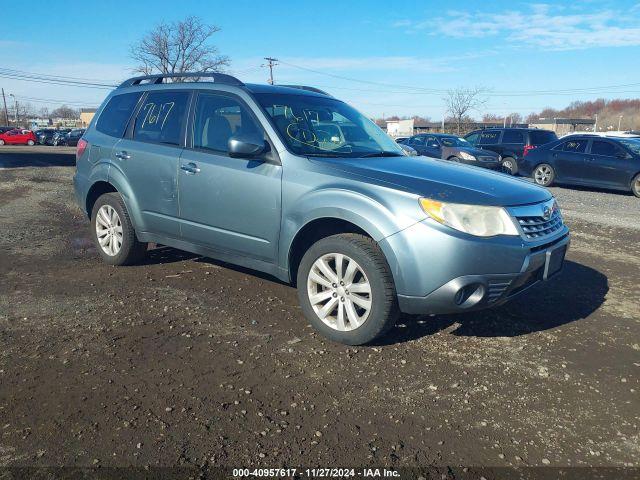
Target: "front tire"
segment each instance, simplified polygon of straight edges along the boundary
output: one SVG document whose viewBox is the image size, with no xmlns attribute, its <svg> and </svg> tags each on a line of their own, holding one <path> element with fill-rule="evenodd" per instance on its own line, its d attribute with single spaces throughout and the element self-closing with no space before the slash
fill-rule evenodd
<svg viewBox="0 0 640 480">
<path fill-rule="evenodd" d="M 516 160 L 512 157 L 505 157 L 502 161 L 502 168 L 504 172 L 512 175 L 516 175 L 518 171 L 518 168 Z"/>
<path fill-rule="evenodd" d="M 92 210 L 91 221 L 91 227 L 92 235 L 98 251 L 105 262 L 111 265 L 130 265 L 138 262 L 146 255 L 147 243 L 138 242 L 134 228 L 123 200 L 120 193 L 106 193 L 99 197 Z"/>
<path fill-rule="evenodd" d="M 360 345 L 368 343 L 382 336 L 394 326 L 399 316 L 399 311 L 394 283 L 390 269 L 382 252 L 375 241 L 363 235 L 349 233 L 330 236 L 316 242 L 304 255 L 299 266 L 297 277 L 298 296 L 303 313 L 315 329 L 330 340 L 349 345 Z"/>
<path fill-rule="evenodd" d="M 27 143 L 28 146 L 34 146 L 35 144 L 36 143 L 32 140 L 28 140 Z"/>
<path fill-rule="evenodd" d="M 5 141 L 1 139 L 0 140 L 0 146 L 5 145 Z"/>
<path fill-rule="evenodd" d="M 640 197 L 640 174 L 637 174 L 632 181 L 631 188 L 632 192 L 636 197 Z"/>
<path fill-rule="evenodd" d="M 552 166 L 548 164 L 541 164 L 536 166 L 532 173 L 532 177 L 535 183 L 541 186 L 548 187 L 552 185 L 555 179 L 555 172 Z"/>
</svg>

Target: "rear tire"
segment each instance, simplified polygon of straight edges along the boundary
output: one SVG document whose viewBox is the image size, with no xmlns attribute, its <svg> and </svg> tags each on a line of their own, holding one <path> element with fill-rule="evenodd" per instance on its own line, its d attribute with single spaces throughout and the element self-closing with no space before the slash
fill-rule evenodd
<svg viewBox="0 0 640 480">
<path fill-rule="evenodd" d="M 33 140 L 28 140 L 27 143 L 28 146 L 32 146 L 36 144 L 35 143 Z"/>
<path fill-rule="evenodd" d="M 640 197 L 640 174 L 637 174 L 632 181 L 631 188 L 631 189 L 633 193 L 636 197 Z"/>
<path fill-rule="evenodd" d="M 98 251 L 105 262 L 111 265 L 130 265 L 138 262 L 145 257 L 148 244 L 137 240 L 134 228 L 123 200 L 120 193 L 105 193 L 98 198 L 93 207 L 91 217 L 91 233 Z"/>
<path fill-rule="evenodd" d="M 5 145 L 5 141 L 1 139 L 0 140 L 0 146 Z"/>
<path fill-rule="evenodd" d="M 535 183 L 539 185 L 544 187 L 548 187 L 552 185 L 555 179 L 555 172 L 552 166 L 548 164 L 543 163 L 535 167 L 532 173 L 532 177 Z"/>
<path fill-rule="evenodd" d="M 391 271 L 383 254 L 376 242 L 370 238 L 363 235 L 349 233 L 335 235 L 319 240 L 304 254 L 299 267 L 297 277 L 298 298 L 305 317 L 319 333 L 333 341 L 349 345 L 362 345 L 382 336 L 394 326 L 399 316 L 399 311 L 396 293 Z"/>
<path fill-rule="evenodd" d="M 506 173 L 508 173 L 512 175 L 516 175 L 518 171 L 518 168 L 516 160 L 512 157 L 506 157 L 502 159 L 502 170 Z"/>
</svg>

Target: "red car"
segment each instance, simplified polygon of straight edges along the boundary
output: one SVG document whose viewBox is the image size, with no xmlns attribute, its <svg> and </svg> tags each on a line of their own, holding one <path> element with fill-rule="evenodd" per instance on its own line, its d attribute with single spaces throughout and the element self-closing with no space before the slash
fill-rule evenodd
<svg viewBox="0 0 640 480">
<path fill-rule="evenodd" d="M 32 131 L 28 130 L 13 129 L 4 133 L 0 133 L 0 145 L 11 144 L 20 144 L 27 145 L 31 146 L 35 144 L 37 140 L 35 135 Z"/>
</svg>

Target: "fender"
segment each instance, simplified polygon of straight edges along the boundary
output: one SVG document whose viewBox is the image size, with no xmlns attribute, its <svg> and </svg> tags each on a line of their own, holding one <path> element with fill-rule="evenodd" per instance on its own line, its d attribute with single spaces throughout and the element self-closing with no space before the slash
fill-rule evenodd
<svg viewBox="0 0 640 480">
<path fill-rule="evenodd" d="M 380 201 L 373 197 L 353 190 L 335 187 L 312 191 L 291 203 L 296 206 L 287 210 L 282 220 L 278 263 L 283 269 L 289 270 L 289 255 L 291 246 L 295 237 L 305 225 L 315 220 L 325 218 L 334 218 L 347 221 L 357 226 L 366 232 L 377 242 L 426 218 L 426 214 L 420 211 L 416 196 L 408 193 L 393 190 L 383 187 L 386 193 L 385 202 Z M 408 202 L 414 205 L 415 216 L 408 216 L 405 212 L 413 210 L 406 207 Z"/>
</svg>

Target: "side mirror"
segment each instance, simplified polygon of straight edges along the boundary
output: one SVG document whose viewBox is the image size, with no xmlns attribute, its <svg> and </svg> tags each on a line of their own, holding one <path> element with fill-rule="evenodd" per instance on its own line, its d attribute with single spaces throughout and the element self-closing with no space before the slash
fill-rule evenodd
<svg viewBox="0 0 640 480">
<path fill-rule="evenodd" d="M 235 135 L 229 138 L 228 142 L 229 156 L 235 158 L 251 158 L 259 156 L 267 151 L 268 146 L 262 135 L 257 134 L 241 134 Z"/>
</svg>

